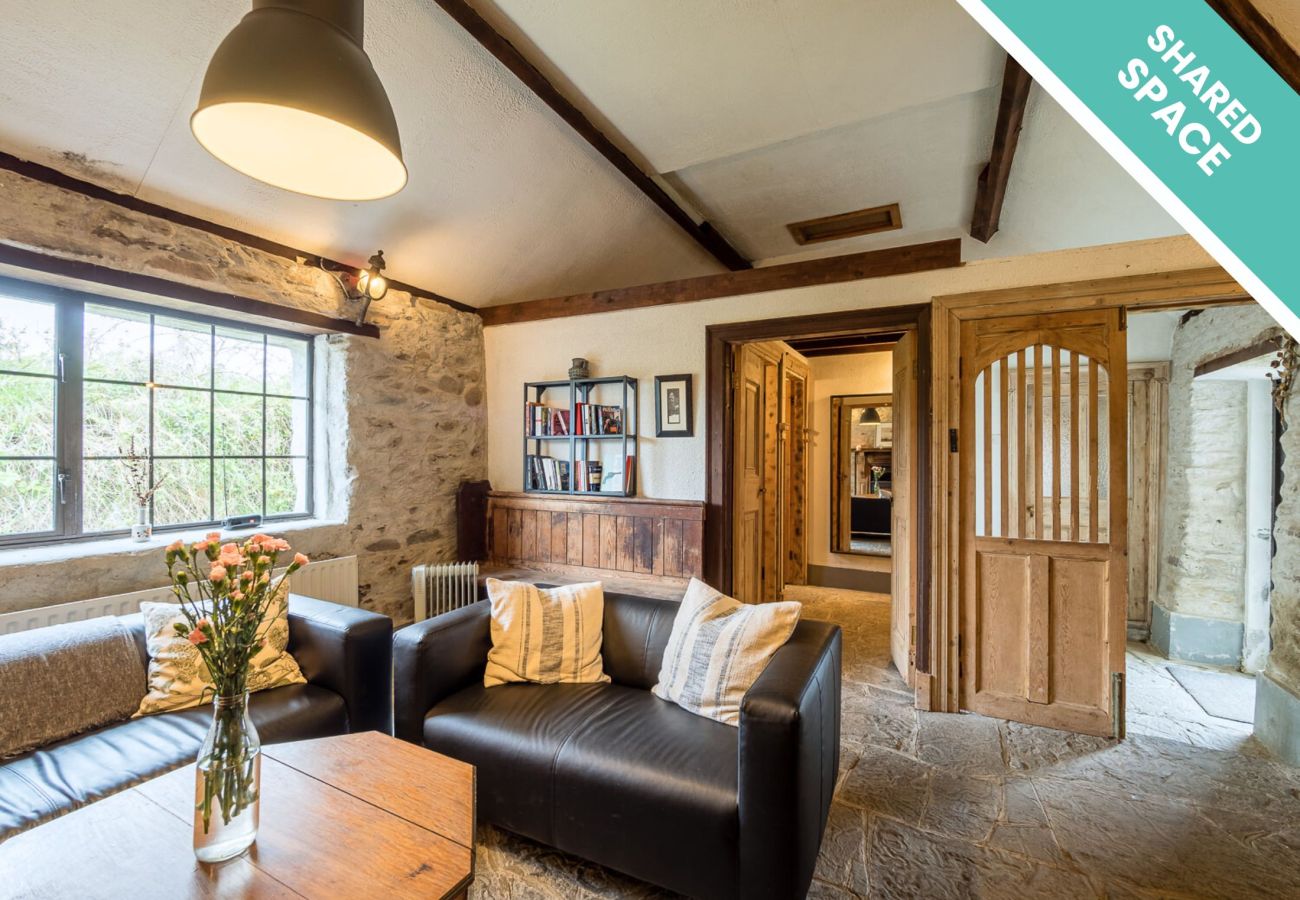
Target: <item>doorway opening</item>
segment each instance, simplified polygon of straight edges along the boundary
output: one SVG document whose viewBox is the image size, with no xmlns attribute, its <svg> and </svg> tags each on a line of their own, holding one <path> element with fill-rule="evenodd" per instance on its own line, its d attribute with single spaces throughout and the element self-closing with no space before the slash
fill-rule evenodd
<svg viewBox="0 0 1300 900">
<path fill-rule="evenodd" d="M 1273 400 L 1275 365 L 1283 345 L 1280 329 L 1257 305 L 1133 314 L 1129 321 L 1129 564 L 1127 725 L 1130 731 L 1229 748 L 1248 739 L 1254 727 L 1255 674 L 1263 670 L 1270 648 L 1273 541 L 1282 470 L 1281 425 Z"/>
<path fill-rule="evenodd" d="M 851 327 L 841 322 L 833 333 L 799 333 L 799 319 L 793 332 L 780 333 L 777 319 L 760 339 L 738 334 L 724 345 L 727 401 L 722 429 L 729 434 L 727 519 L 721 542 L 730 551 L 725 577 L 732 595 L 748 603 L 805 598 L 834 591 L 837 602 L 881 604 L 877 612 L 889 623 L 888 661 L 898 670 L 900 681 L 913 685 L 921 557 L 917 451 L 920 443 L 921 364 L 916 320 Z M 899 319 L 896 311 L 862 312 L 860 316 Z"/>
</svg>

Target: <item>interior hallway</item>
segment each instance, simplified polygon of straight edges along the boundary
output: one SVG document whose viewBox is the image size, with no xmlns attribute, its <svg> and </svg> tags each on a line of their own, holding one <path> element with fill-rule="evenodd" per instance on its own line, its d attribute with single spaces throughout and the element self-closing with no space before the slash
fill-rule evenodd
<svg viewBox="0 0 1300 900">
<path fill-rule="evenodd" d="M 1280 897 L 1293 895 L 1300 878 L 1300 772 L 1274 760 L 1240 729 L 1188 728 L 1196 716 L 1180 704 L 1169 710 L 1178 729 L 1157 724 L 1159 708 L 1135 710 L 1128 740 L 1120 743 L 969 715 L 928 714 L 912 709 L 907 688 L 889 663 L 889 605 L 887 596 L 794 586 L 787 594 L 805 604 L 805 615 L 837 622 L 845 629 L 841 775 L 811 892 L 813 898 L 991 897 L 996 898 Z M 481 831 L 473 898 L 663 897 L 663 893 L 568 856 L 485 827 Z M 1129 655 L 1135 678 L 1156 676 L 1140 669 L 1151 662 Z"/>
</svg>

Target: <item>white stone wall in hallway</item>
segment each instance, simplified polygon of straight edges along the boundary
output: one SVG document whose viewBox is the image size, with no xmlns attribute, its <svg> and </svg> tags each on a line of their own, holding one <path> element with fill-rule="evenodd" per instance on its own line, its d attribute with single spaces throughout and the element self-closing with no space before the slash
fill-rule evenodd
<svg viewBox="0 0 1300 900">
<path fill-rule="evenodd" d="M 1300 697 L 1300 391 L 1293 391 L 1287 403 L 1286 418 L 1288 425 L 1281 438 L 1281 446 L 1285 455 L 1280 502 L 1277 510 L 1274 537 L 1276 549 L 1272 569 L 1273 590 L 1270 598 L 1272 621 L 1270 633 L 1272 647 L 1265 673 Z"/>
<path fill-rule="evenodd" d="M 1168 445 L 1161 542 L 1159 587 L 1156 602 L 1171 613 L 1242 622 L 1245 554 L 1245 388 L 1241 382 L 1192 381 L 1196 366 L 1254 343 L 1279 329 L 1276 323 L 1260 306 L 1210 309 L 1181 323 L 1174 333 L 1169 390 Z"/>
<path fill-rule="evenodd" d="M 316 340 L 318 407 L 317 455 L 327 475 L 318 510 L 330 523 L 289 533 L 294 547 L 314 556 L 359 555 L 362 605 L 408 621 L 412 614 L 409 571 L 413 563 L 451 559 L 455 552 L 454 497 L 461 480 L 486 478 L 486 420 L 483 336 L 479 317 L 393 291 L 371 309 L 370 319 L 381 327 L 380 339 L 334 335 Z M 325 273 L 214 236 L 7 173 L 0 173 L 0 242 L 335 316 L 355 315 L 343 306 L 337 284 Z M 156 549 L 50 561 L 23 562 L 23 554 L 0 554 L 0 613 L 157 586 L 166 578 Z"/>
</svg>

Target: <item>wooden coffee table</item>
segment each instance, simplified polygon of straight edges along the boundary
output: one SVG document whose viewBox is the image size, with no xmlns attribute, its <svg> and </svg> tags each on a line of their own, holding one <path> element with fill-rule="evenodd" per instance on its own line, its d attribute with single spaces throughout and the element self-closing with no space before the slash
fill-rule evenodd
<svg viewBox="0 0 1300 900">
<path fill-rule="evenodd" d="M 199 864 L 191 852 L 195 772 L 192 764 L 79 809 L 0 844 L 0 897 L 53 898 L 316 897 L 398 897 L 453 898 L 466 896 L 474 871 L 475 787 L 473 766 L 373 731 L 263 747 L 260 826 L 256 842 L 244 856 L 216 865 Z"/>
</svg>

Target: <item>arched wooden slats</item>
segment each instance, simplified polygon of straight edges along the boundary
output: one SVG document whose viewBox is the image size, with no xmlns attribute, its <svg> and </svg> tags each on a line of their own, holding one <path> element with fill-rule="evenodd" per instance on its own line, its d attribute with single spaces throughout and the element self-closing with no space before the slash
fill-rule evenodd
<svg viewBox="0 0 1300 900">
<path fill-rule="evenodd" d="M 1042 331 L 990 344 L 1000 355 L 989 360 L 975 377 L 975 536 L 1066 542 L 1106 543 L 1109 538 L 1109 444 L 1104 407 L 1109 396 L 1109 372 L 1096 358 L 1073 347 L 1024 340 L 1043 336 Z"/>
</svg>

